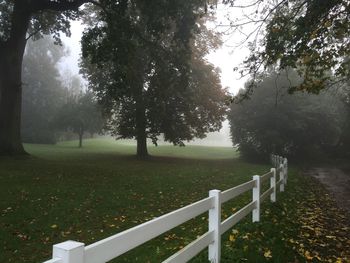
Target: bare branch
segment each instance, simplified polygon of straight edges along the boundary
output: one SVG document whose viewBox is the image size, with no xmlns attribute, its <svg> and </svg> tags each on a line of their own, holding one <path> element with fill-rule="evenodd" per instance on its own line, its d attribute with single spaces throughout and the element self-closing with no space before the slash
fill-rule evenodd
<svg viewBox="0 0 350 263">
<path fill-rule="evenodd" d="M 258 0 L 253 3 L 246 5 L 230 5 L 230 7 L 236 8 L 240 8 L 240 9 L 244 8 L 248 8 L 256 5 L 264 1 L 262 0 Z"/>
</svg>

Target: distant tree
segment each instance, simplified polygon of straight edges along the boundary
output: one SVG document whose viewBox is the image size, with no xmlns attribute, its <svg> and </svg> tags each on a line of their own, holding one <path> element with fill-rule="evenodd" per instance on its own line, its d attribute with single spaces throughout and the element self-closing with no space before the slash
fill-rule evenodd
<svg viewBox="0 0 350 263">
<path fill-rule="evenodd" d="M 73 73 L 70 68 L 65 68 L 62 73 L 60 79 L 62 83 L 62 84 L 66 89 L 66 97 L 67 99 L 70 97 L 76 97 L 80 96 L 84 88 L 81 82 L 81 76 L 78 75 Z"/>
<path fill-rule="evenodd" d="M 92 93 L 90 92 L 86 92 L 77 97 L 72 96 L 68 100 L 61 108 L 58 112 L 55 118 L 55 128 L 67 131 L 71 131 L 77 134 L 79 138 L 79 147 L 82 147 L 83 138 L 84 134 L 88 133 L 93 134 L 101 132 L 104 122 L 100 109 Z"/>
<path fill-rule="evenodd" d="M 57 68 L 57 64 L 61 58 L 65 55 L 64 49 L 60 46 L 54 45 L 53 39 L 47 37 L 35 42 L 29 41 L 24 57 L 23 70 L 23 87 L 22 110 L 22 141 L 29 143 L 56 143 L 55 130 L 52 124 L 53 118 L 59 109 L 65 101 L 66 96 L 66 91 L 59 80 L 60 76 L 59 72 Z"/>
<path fill-rule="evenodd" d="M 196 137 L 204 137 L 206 132 L 220 129 L 225 111 L 225 91 L 221 89 L 218 71 L 214 67 L 204 60 L 204 48 L 201 52 L 192 53 L 191 41 L 201 42 L 193 38 L 193 32 L 199 29 L 196 22 L 201 11 L 202 1 L 182 1 L 111 1 L 110 6 L 112 10 L 114 5 L 122 5 L 124 9 L 119 8 L 119 12 L 97 14 L 102 22 L 97 24 L 93 22 L 83 36 L 83 71 L 104 108 L 112 118 L 110 125 L 113 134 L 120 138 L 137 138 L 137 155 L 142 158 L 148 155 L 146 138 L 150 138 L 156 145 L 158 136 L 163 134 L 166 141 L 170 141 L 176 145 L 183 145 L 183 141 L 190 140 Z"/>
<path fill-rule="evenodd" d="M 299 93 L 292 95 L 287 94 L 290 81 L 297 86 L 302 80 L 298 77 L 296 72 L 289 72 L 288 76 L 271 72 L 261 77 L 260 83 L 249 100 L 245 100 L 238 104 L 232 104 L 229 119 L 231 127 L 231 134 L 233 143 L 239 145 L 240 151 L 244 157 L 254 159 L 267 159 L 270 153 L 276 153 L 293 158 L 308 158 L 323 154 L 335 147 L 340 138 L 341 132 L 345 117 L 344 104 L 337 95 L 326 91 L 322 92 L 318 95 Z"/>
</svg>

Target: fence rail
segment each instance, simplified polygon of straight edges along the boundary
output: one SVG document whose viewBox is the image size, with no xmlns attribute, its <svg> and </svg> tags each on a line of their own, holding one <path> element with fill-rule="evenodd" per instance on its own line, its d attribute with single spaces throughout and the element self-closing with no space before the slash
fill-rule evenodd
<svg viewBox="0 0 350 263">
<path fill-rule="evenodd" d="M 205 212 L 209 211 L 209 222 L 208 231 L 188 245 L 164 261 L 166 263 L 175 263 L 186 262 L 208 247 L 209 261 L 219 263 L 221 255 L 221 235 L 232 227 L 245 217 L 252 212 L 252 222 L 260 222 L 261 207 L 261 203 L 270 196 L 271 202 L 275 202 L 277 189 L 283 192 L 288 179 L 288 164 L 287 159 L 276 155 L 271 155 L 271 161 L 274 168 L 261 176 L 255 175 L 252 180 L 224 191 L 216 190 L 209 191 L 209 197 L 203 199 L 179 209 L 144 223 L 107 238 L 86 246 L 82 243 L 74 241 L 68 241 L 54 245 L 52 259 L 43 263 L 104 263 L 117 257 L 132 249 Z M 250 190 L 252 190 L 252 202 L 251 202 L 221 222 L 221 205 L 226 202 Z M 262 184 L 269 180 L 270 178 L 270 188 L 263 193 L 261 193 Z M 277 181 L 277 174 L 279 177 Z"/>
</svg>

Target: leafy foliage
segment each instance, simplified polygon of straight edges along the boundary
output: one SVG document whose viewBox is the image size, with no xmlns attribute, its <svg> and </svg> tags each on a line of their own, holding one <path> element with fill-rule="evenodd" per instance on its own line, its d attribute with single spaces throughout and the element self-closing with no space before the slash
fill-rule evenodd
<svg viewBox="0 0 350 263">
<path fill-rule="evenodd" d="M 2 0 L 0 3 L 0 42 L 7 42 L 11 37 L 11 30 L 13 30 L 13 26 L 12 24 L 15 14 L 14 12 L 23 12 L 22 16 L 26 16 L 27 12 L 30 16 L 29 23 L 27 32 L 28 38 L 32 37 L 36 40 L 43 37 L 43 35 L 52 35 L 57 43 L 61 43 L 59 34 L 62 32 L 69 36 L 70 34 L 70 21 L 75 19 L 82 14 L 78 11 L 78 7 L 88 1 L 82 1 L 78 0 L 72 1 L 63 0 L 55 1 L 47 0 L 35 1 L 35 2 L 27 0 L 23 1 L 18 1 Z"/>
<path fill-rule="evenodd" d="M 350 17 L 350 3 L 346 0 L 334 0 L 330 1 L 316 0 L 309 1 L 297 0 L 290 1 L 282 0 L 266 6 L 264 13 L 264 19 L 259 20 L 267 23 L 266 30 L 266 34 L 261 44 L 265 48 L 260 51 L 257 44 L 253 46 L 251 55 L 246 62 L 246 70 L 254 75 L 262 69 L 262 65 L 268 66 L 275 66 L 279 71 L 283 71 L 289 68 L 296 68 L 303 81 L 297 86 L 291 86 L 289 91 L 301 90 L 316 93 L 328 86 L 339 82 L 344 83 L 349 79 L 350 74 L 349 45 L 350 27 L 348 22 Z"/>
<path fill-rule="evenodd" d="M 288 95 L 288 88 L 291 83 L 299 84 L 301 80 L 297 78 L 297 73 L 291 72 L 287 75 L 277 74 L 272 72 L 261 78 L 261 82 L 249 100 L 244 101 L 239 104 L 232 104 L 229 116 L 231 127 L 231 133 L 233 142 L 239 144 L 239 148 L 243 156 L 250 158 L 267 158 L 271 152 L 277 152 L 287 156 L 300 159 L 314 157 L 321 157 L 321 155 L 337 145 L 339 140 L 345 118 L 345 107 L 339 96 L 330 92 L 323 92 L 318 95 L 300 93 L 292 95 Z"/>
<path fill-rule="evenodd" d="M 196 137 L 204 138 L 206 132 L 220 129 L 225 111 L 224 107 L 225 93 L 221 88 L 217 70 L 203 59 L 206 51 L 202 43 L 195 56 L 191 51 L 191 43 L 198 42 L 193 35 L 199 28 L 196 23 L 202 2 L 198 1 L 123 1 L 116 2 L 111 1 L 108 5 L 112 11 L 98 13 L 100 23 L 92 25 L 85 33 L 83 39 L 83 71 L 89 80 L 92 88 L 112 118 L 110 125 L 113 134 L 120 138 L 135 138 L 139 141 L 149 137 L 156 145 L 159 134 L 164 134 L 165 141 L 169 141 L 177 145 L 183 145 L 183 141 L 192 139 Z"/>
</svg>

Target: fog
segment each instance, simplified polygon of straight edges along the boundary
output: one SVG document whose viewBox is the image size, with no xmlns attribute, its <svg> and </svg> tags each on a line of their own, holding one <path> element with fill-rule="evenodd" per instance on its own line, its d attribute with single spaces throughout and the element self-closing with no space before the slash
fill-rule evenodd
<svg viewBox="0 0 350 263">
<path fill-rule="evenodd" d="M 226 29 L 225 25 L 228 25 L 233 18 L 241 17 L 243 14 L 241 9 L 227 8 L 227 6 L 219 4 L 217 8 L 217 14 L 215 20 L 207 23 L 207 27 L 223 34 L 221 36 L 223 42 L 222 46 L 216 50 L 212 50 L 206 59 L 220 69 L 220 73 L 221 83 L 223 87 L 227 87 L 231 94 L 236 94 L 238 90 L 244 87 L 244 83 L 247 81 L 247 77 L 242 77 L 234 68 L 240 67 L 242 62 L 249 55 L 249 50 L 245 44 L 240 45 L 245 38 L 245 34 L 238 32 L 223 33 Z M 81 46 L 80 42 L 84 28 L 80 21 L 71 21 L 71 38 L 62 34 L 61 37 L 65 47 L 68 51 L 68 55 L 61 59 L 58 67 L 63 79 L 70 74 L 73 76 L 79 75 L 82 85 L 86 90 L 88 83 L 79 73 L 79 62 L 81 54 Z M 223 146 L 231 147 L 232 143 L 230 138 L 229 125 L 227 120 L 222 124 L 222 129 L 218 132 L 208 133 L 206 138 L 202 139 L 196 139 L 185 144 L 192 145 Z M 243 29 L 247 32 L 252 29 L 247 26 Z M 168 144 L 163 142 L 160 137 L 160 144 Z"/>
<path fill-rule="evenodd" d="M 224 121 L 222 129 L 218 132 L 212 132 L 208 133 L 206 137 L 202 139 L 198 139 L 198 138 L 191 141 L 184 141 L 185 147 L 191 145 L 196 146 L 200 146 L 223 147 L 232 147 L 232 142 L 230 138 L 230 132 L 229 125 L 228 121 Z M 137 144 L 136 140 L 126 139 L 120 139 L 119 142 L 123 144 L 131 145 L 135 145 Z M 157 143 L 157 145 L 161 146 L 164 145 L 172 145 L 171 143 L 164 141 L 163 137 L 159 136 Z M 109 135 L 103 135 L 97 137 L 101 138 L 110 139 L 115 139 L 115 138 Z M 153 145 L 151 140 L 149 138 L 147 141 L 148 145 Z"/>
</svg>

